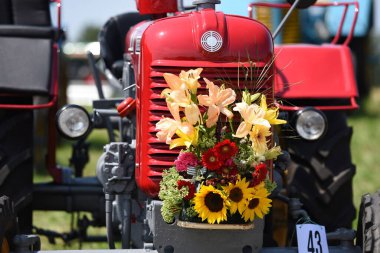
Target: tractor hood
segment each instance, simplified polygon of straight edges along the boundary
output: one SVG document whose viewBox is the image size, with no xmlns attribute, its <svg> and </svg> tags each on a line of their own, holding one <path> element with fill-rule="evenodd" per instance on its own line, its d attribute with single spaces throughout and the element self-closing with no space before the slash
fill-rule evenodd
<svg viewBox="0 0 380 253">
<path fill-rule="evenodd" d="M 212 9 L 204 9 L 199 11 L 163 19 L 150 23 L 142 34 L 140 43 L 136 43 L 140 48 L 133 57 L 136 76 L 136 94 L 137 122 L 144 122 L 137 129 L 136 164 L 136 180 L 139 186 L 144 192 L 153 197 L 157 195 L 162 171 L 171 167 L 180 150 L 169 150 L 167 145 L 156 138 L 155 124 L 164 116 L 170 116 L 165 100 L 161 95 L 162 90 L 168 87 L 163 77 L 163 73 L 171 73 L 177 75 L 183 70 L 188 70 L 203 67 L 202 76 L 212 81 L 221 80 L 228 86 L 238 90 L 244 88 L 259 91 L 264 89 L 269 100 L 273 97 L 272 87 L 273 81 L 273 43 L 271 34 L 265 26 L 255 20 L 239 16 L 227 15 L 221 12 L 216 12 Z M 244 80 L 246 69 L 251 69 L 250 78 L 263 81 L 259 88 L 255 87 L 243 87 L 240 81 Z M 201 80 L 202 90 L 205 86 L 204 82 Z M 264 73 L 265 76 L 258 76 Z"/>
</svg>

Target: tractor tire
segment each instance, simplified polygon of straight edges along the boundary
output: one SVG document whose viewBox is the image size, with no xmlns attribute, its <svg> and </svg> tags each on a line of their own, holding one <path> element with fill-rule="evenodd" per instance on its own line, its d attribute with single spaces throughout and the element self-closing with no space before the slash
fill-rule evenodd
<svg viewBox="0 0 380 253">
<path fill-rule="evenodd" d="M 0 196 L 0 253 L 6 253 L 12 251 L 10 250 L 14 250 L 12 246 L 12 240 L 15 235 L 16 235 L 17 231 L 17 220 L 16 216 L 14 212 L 14 207 L 13 203 L 8 196 Z"/>
<path fill-rule="evenodd" d="M 33 154 L 34 150 L 33 143 L 33 110 L 0 110 L 0 196 L 6 195 L 13 201 L 15 211 L 17 214 L 21 233 L 30 233 L 32 228 L 32 206 L 33 184 Z M 7 103 L 1 101 L 0 103 Z"/>
<path fill-rule="evenodd" d="M 317 223 L 325 226 L 328 232 L 334 231 L 339 228 L 351 228 L 353 219 L 355 218 L 355 208 L 353 202 L 352 179 L 355 172 L 355 167 L 351 161 L 350 143 L 352 134 L 352 129 L 347 124 L 346 113 L 338 111 L 328 111 L 324 112 L 328 123 L 328 128 L 326 134 L 318 140 L 314 141 L 309 141 L 305 140 L 300 137 L 295 138 L 296 132 L 289 138 L 283 140 L 287 142 L 280 145 L 285 146 L 291 157 L 291 161 L 288 171 L 288 176 L 287 189 L 290 197 L 295 197 L 300 199 L 303 204 L 303 208 L 307 211 L 311 219 Z"/>
<path fill-rule="evenodd" d="M 361 247 L 363 252 L 369 253 L 376 252 L 380 252 L 380 189 L 376 193 L 372 194 L 366 194 L 362 196 L 362 198 L 359 212 L 357 232 L 357 237 L 356 242 L 357 246 Z"/>
</svg>

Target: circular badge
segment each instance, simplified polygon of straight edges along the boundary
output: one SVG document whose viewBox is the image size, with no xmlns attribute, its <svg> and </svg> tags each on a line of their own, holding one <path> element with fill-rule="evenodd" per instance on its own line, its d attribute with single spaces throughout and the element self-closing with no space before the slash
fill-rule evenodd
<svg viewBox="0 0 380 253">
<path fill-rule="evenodd" d="M 223 41 L 222 37 L 218 32 L 214 31 L 208 31 L 204 33 L 201 38 L 201 44 L 204 50 L 208 51 L 209 52 L 215 52 L 219 50 L 222 46 L 223 45 Z"/>
</svg>

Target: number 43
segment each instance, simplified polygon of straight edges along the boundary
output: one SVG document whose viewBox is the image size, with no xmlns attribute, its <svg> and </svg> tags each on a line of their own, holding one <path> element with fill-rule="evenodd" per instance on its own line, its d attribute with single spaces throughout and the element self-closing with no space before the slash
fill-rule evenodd
<svg viewBox="0 0 380 253">
<path fill-rule="evenodd" d="M 319 232 L 320 231 L 309 231 L 308 242 L 308 248 L 307 246 L 308 252 L 313 253 L 323 253 L 322 249 L 321 240 L 321 236 Z M 313 246 L 316 244 L 316 247 Z"/>
<path fill-rule="evenodd" d="M 317 224 L 297 224 L 296 226 L 298 246 L 298 253 L 329 253 L 325 229 L 325 227 Z"/>
</svg>

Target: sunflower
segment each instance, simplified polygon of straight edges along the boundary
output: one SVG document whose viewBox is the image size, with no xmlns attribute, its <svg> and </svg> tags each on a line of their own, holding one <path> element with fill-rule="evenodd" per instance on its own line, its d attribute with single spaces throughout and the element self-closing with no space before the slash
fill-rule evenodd
<svg viewBox="0 0 380 253">
<path fill-rule="evenodd" d="M 223 193 L 223 192 L 215 188 L 211 185 L 206 186 L 202 185 L 198 193 L 195 194 L 194 201 L 195 205 L 194 208 L 198 215 L 203 221 L 207 219 L 208 224 L 214 224 L 215 222 L 219 223 L 223 221 L 227 220 L 227 208 L 230 204 L 227 198 Z"/>
<path fill-rule="evenodd" d="M 225 187 L 223 187 L 223 189 L 227 194 L 230 201 L 231 205 L 229 209 L 231 214 L 234 214 L 238 210 L 240 214 L 243 214 L 243 212 L 248 203 L 248 199 L 252 197 L 254 192 L 254 188 L 250 187 L 249 186 L 249 182 L 246 182 L 246 178 L 240 179 L 239 175 L 238 179 L 235 184 L 229 183 L 229 185 Z"/>
<path fill-rule="evenodd" d="M 262 219 L 265 214 L 269 213 L 269 207 L 271 207 L 271 204 L 272 200 L 266 197 L 270 194 L 269 193 L 266 189 L 264 183 L 262 183 L 255 187 L 255 192 L 252 197 L 248 200 L 246 208 L 243 213 L 242 215 L 245 221 L 247 222 L 248 220 L 253 221 L 255 217 L 255 215 L 260 218 Z"/>
</svg>

